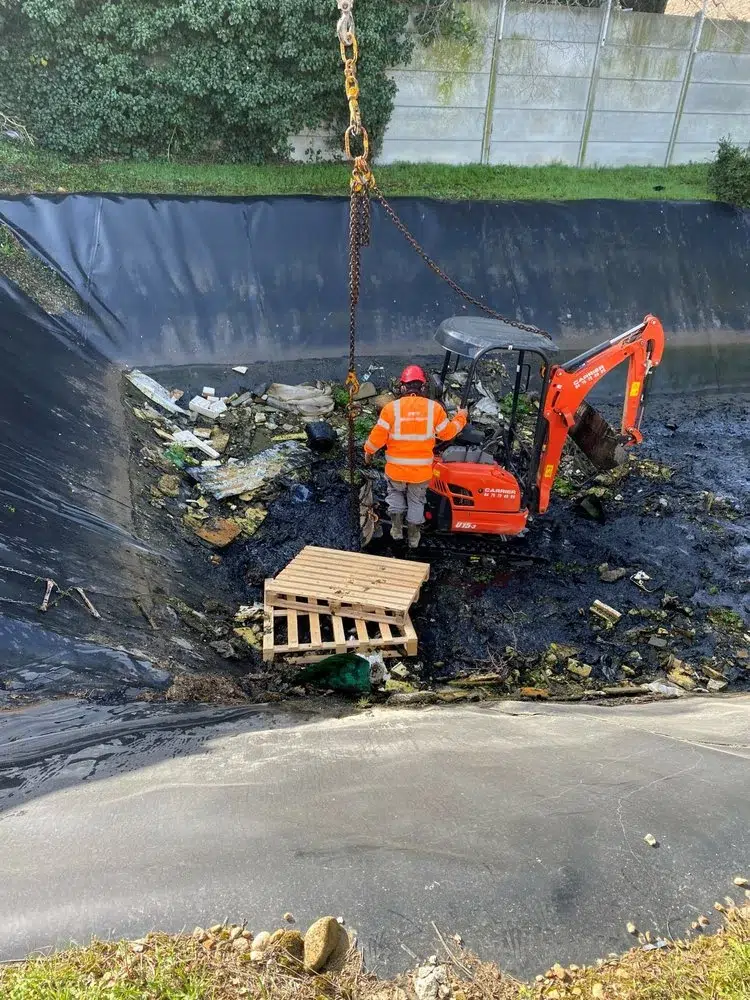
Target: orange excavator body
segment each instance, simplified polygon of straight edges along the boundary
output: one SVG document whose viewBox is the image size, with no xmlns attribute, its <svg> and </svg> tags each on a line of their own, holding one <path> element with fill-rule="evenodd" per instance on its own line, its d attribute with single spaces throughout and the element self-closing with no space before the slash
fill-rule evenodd
<svg viewBox="0 0 750 1000">
<path fill-rule="evenodd" d="M 494 431 L 482 433 L 470 426 L 436 455 L 425 515 L 429 526 L 440 531 L 511 536 L 524 532 L 530 517 L 547 511 L 564 446 L 570 434 L 600 468 L 613 468 L 625 455 L 623 450 L 642 441 L 641 424 L 650 379 L 664 352 L 664 331 L 657 317 L 649 315 L 637 326 L 561 364 L 552 363 L 549 357 L 557 348 L 539 334 L 522 333 L 498 321 L 462 316 L 442 323 L 436 339 L 447 352 L 438 387 L 440 394 L 454 358 L 456 370 L 462 357 L 471 362 L 463 391 L 462 405 L 466 405 L 477 378 L 477 363 L 493 351 L 511 351 L 519 353 L 508 421 Z M 603 377 L 624 362 L 628 363 L 623 411 L 619 432 L 614 431 L 584 400 Z M 530 449 L 520 440 L 516 425 L 524 373 L 532 371 L 526 357 L 536 354 L 541 358 L 542 385 L 533 444 Z"/>
</svg>

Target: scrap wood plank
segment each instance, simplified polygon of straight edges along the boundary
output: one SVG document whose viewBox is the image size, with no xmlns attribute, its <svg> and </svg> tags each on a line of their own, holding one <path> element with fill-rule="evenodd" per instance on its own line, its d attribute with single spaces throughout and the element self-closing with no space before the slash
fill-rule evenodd
<svg viewBox="0 0 750 1000">
<path fill-rule="evenodd" d="M 353 630 L 357 635 L 347 634 L 344 619 L 349 620 L 349 616 L 339 616 L 324 612 L 299 612 L 287 609 L 277 609 L 266 604 L 263 646 L 263 659 L 268 662 L 279 656 L 299 658 L 294 662 L 314 662 L 335 653 L 355 652 L 366 653 L 378 650 L 385 655 L 413 656 L 417 654 L 417 636 L 409 618 L 403 623 L 374 622 L 369 625 L 361 620 L 353 619 Z M 302 641 L 301 636 L 309 631 L 310 641 Z"/>
<path fill-rule="evenodd" d="M 306 546 L 274 579 L 266 581 L 265 590 L 266 602 L 287 609 L 305 610 L 311 600 L 316 606 L 335 614 L 370 620 L 395 620 L 403 623 L 410 607 L 418 598 L 422 584 L 429 578 L 429 564 L 318 547 Z"/>
</svg>

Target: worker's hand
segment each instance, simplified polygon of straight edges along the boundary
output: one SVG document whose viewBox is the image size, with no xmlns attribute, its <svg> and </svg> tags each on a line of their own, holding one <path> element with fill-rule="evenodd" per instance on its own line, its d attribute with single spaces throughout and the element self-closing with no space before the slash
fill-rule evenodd
<svg viewBox="0 0 750 1000">
<path fill-rule="evenodd" d="M 468 419 L 469 416 L 468 409 L 464 407 L 461 407 L 457 412 L 457 416 L 458 416 L 462 415 Z"/>
<path fill-rule="evenodd" d="M 368 452 L 364 452 L 364 464 L 367 466 L 371 465 L 373 456 Z"/>
</svg>

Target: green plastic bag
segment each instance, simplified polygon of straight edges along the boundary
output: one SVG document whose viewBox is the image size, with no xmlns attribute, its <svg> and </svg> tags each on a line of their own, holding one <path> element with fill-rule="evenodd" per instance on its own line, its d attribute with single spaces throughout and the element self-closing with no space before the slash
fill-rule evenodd
<svg viewBox="0 0 750 1000">
<path fill-rule="evenodd" d="M 302 669 L 297 676 L 296 682 L 302 684 L 310 684 L 350 694 L 363 695 L 371 693 L 373 678 L 373 672 L 382 666 L 382 657 L 378 654 L 368 658 L 355 653 L 333 654 L 316 663 L 311 664 Z"/>
</svg>

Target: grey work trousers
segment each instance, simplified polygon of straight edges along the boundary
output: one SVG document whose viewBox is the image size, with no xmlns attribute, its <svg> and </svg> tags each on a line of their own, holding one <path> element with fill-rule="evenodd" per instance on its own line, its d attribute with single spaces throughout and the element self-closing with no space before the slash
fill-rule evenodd
<svg viewBox="0 0 750 1000">
<path fill-rule="evenodd" d="M 406 514 L 407 524 L 418 525 L 424 524 L 424 512 L 428 482 L 418 483 L 411 483 L 395 481 L 386 475 L 387 488 L 386 499 L 388 511 L 392 514 Z"/>
</svg>

